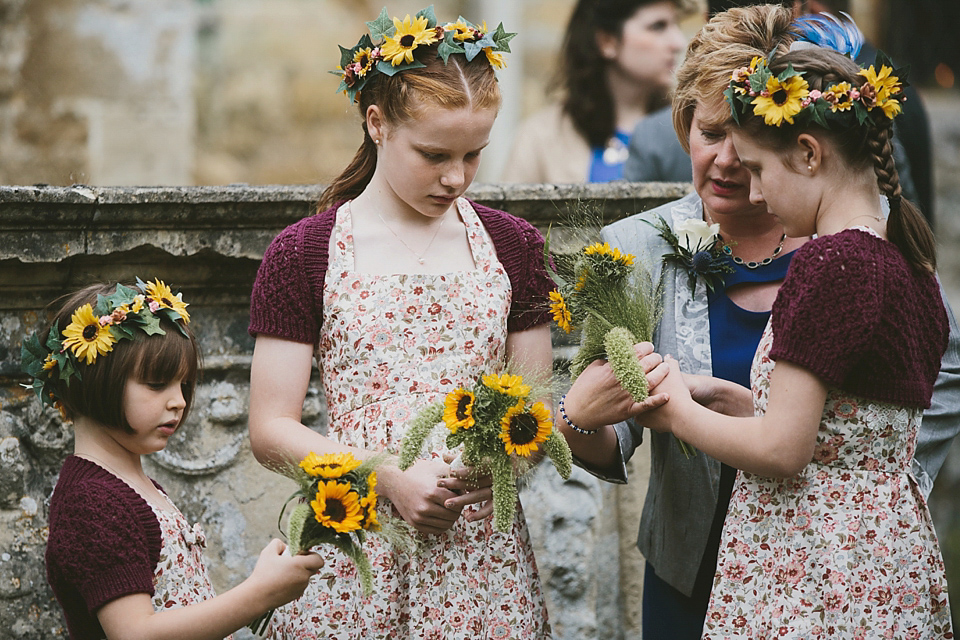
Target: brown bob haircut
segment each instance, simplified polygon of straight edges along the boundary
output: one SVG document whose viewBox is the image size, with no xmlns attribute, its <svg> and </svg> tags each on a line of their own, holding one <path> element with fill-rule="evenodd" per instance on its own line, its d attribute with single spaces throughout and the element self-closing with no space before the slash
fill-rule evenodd
<svg viewBox="0 0 960 640">
<path fill-rule="evenodd" d="M 184 378 L 183 393 L 185 404 L 180 424 L 184 423 L 191 408 L 201 363 L 200 351 L 194 335 L 187 324 L 180 321 L 180 328 L 186 332 L 187 338 L 167 318 L 161 317 L 161 326 L 165 331 L 164 335 L 147 335 L 137 330 L 134 339 L 117 340 L 110 352 L 100 356 L 89 365 L 81 361 L 77 365 L 81 380 L 57 381 L 56 392 L 66 419 L 73 420 L 79 416 L 87 417 L 108 427 L 132 432 L 123 410 L 123 400 L 126 381 L 131 378 L 142 381 L 167 383 L 179 377 Z M 98 295 L 111 295 L 117 287 L 112 284 L 94 284 L 64 297 L 47 333 L 40 336 L 44 344 L 51 329 L 61 331 L 70 323 L 72 314 L 80 307 L 86 304 L 96 305 Z"/>
</svg>

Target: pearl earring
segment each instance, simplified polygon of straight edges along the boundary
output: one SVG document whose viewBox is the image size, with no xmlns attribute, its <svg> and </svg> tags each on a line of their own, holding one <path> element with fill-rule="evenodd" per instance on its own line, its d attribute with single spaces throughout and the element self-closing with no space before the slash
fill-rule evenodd
<svg viewBox="0 0 960 640">
<path fill-rule="evenodd" d="M 812 166 L 810 165 L 807 166 L 808 171 L 812 171 Z"/>
</svg>

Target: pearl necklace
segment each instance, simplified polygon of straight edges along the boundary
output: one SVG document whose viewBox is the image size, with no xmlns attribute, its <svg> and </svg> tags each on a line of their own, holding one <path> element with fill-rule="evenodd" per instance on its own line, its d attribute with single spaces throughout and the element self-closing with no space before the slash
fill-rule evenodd
<svg viewBox="0 0 960 640">
<path fill-rule="evenodd" d="M 445 213 L 441 219 L 440 223 L 436 225 L 436 230 L 428 243 L 422 252 L 418 253 L 399 235 L 393 230 L 383 217 L 378 209 L 377 214 L 383 224 L 418 260 L 419 264 L 423 265 L 426 262 L 424 257 L 431 247 L 445 221 L 449 213 Z"/>
<path fill-rule="evenodd" d="M 722 245 L 722 252 L 733 260 L 734 263 L 741 265 L 749 269 L 756 269 L 762 266 L 769 265 L 781 252 L 784 246 L 786 235 L 787 234 L 783 233 L 778 245 L 770 256 L 760 261 L 745 261 L 741 258 L 734 255 L 731 246 L 725 243 Z M 718 236 L 722 242 L 722 236 Z"/>
</svg>

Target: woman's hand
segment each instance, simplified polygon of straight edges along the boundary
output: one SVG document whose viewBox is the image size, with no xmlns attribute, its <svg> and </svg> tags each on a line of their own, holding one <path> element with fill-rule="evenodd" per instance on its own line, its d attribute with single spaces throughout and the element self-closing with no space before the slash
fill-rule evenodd
<svg viewBox="0 0 960 640">
<path fill-rule="evenodd" d="M 439 459 L 420 459 L 404 472 L 397 471 L 385 485 L 384 495 L 396 506 L 404 520 L 419 532 L 426 534 L 439 534 L 451 528 L 461 513 L 464 504 L 454 503 L 453 509 L 446 506 L 447 501 L 457 497 L 457 493 L 440 485 L 441 480 L 450 481 L 450 466 Z"/>
<path fill-rule="evenodd" d="M 594 361 L 580 374 L 566 395 L 565 405 L 568 416 L 573 423 L 584 429 L 594 429 L 624 421 L 661 406 L 668 399 L 660 391 L 658 386 L 667 374 L 668 369 L 660 355 L 655 353 L 652 343 L 644 342 L 635 345 L 635 351 L 647 378 L 652 394 L 641 403 L 635 402 L 631 395 L 621 387 L 609 364 L 604 360 Z"/>
<path fill-rule="evenodd" d="M 472 504 L 480 505 L 478 509 L 468 513 L 463 517 L 469 522 L 475 522 L 486 518 L 493 513 L 493 504 L 492 477 L 489 473 L 480 475 L 475 467 L 461 466 L 452 466 L 448 477 L 438 480 L 438 486 L 451 490 L 458 495 L 445 501 L 445 506 L 450 509 L 462 510 L 466 506 Z M 444 461 L 449 464 L 455 460 L 456 455 L 448 451 L 444 456 Z"/>
<path fill-rule="evenodd" d="M 655 392 L 658 397 L 664 397 L 665 401 L 657 408 L 646 413 L 643 419 L 643 426 L 648 427 L 655 431 L 666 433 L 672 433 L 672 425 L 679 412 L 684 409 L 684 405 L 693 402 L 684 374 L 680 371 L 678 362 L 669 355 L 664 360 L 662 366 L 667 368 L 668 373 L 655 383 L 651 382 L 651 393 Z"/>
</svg>

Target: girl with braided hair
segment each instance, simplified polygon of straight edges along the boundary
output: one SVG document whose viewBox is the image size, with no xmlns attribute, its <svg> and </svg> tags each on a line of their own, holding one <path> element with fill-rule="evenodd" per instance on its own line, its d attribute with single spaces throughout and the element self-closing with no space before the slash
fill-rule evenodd
<svg viewBox="0 0 960 640">
<path fill-rule="evenodd" d="M 719 379 L 682 375 L 675 361 L 667 357 L 669 372 L 653 392 L 669 398 L 663 406 L 643 416 L 645 426 L 671 433 L 711 456 L 740 469 L 728 508 L 703 638 L 953 638 L 942 556 L 926 504 L 911 468 L 922 411 L 928 407 L 948 337 L 948 320 L 936 280 L 934 239 L 919 211 L 901 196 L 890 145 L 891 121 L 899 112 L 903 76 L 882 57 L 865 71 L 841 53 L 805 46 L 766 61 L 760 57 L 733 73 L 726 95 L 736 122 L 732 138 L 741 162 L 751 173 L 751 201 L 765 204 L 790 237 L 817 235 L 795 252 L 752 365 L 750 391 Z M 712 412 L 691 398 L 724 397 L 724 415 Z M 877 184 L 889 201 L 889 216 L 884 220 Z"/>
</svg>

